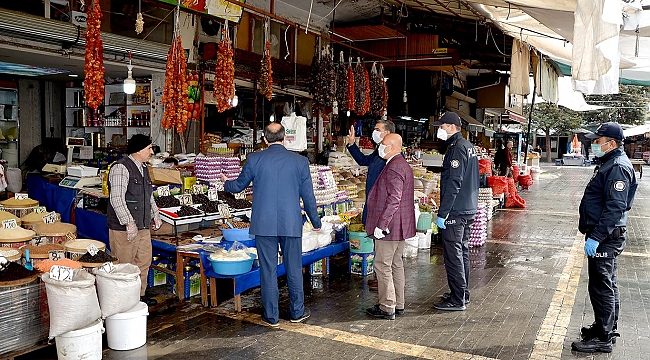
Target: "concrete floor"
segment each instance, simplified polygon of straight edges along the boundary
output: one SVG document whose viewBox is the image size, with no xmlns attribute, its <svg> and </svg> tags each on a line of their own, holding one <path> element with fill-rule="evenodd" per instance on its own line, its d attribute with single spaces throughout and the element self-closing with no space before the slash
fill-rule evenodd
<svg viewBox="0 0 650 360">
<path fill-rule="evenodd" d="M 421 251 L 416 259 L 405 259 L 406 275 L 406 314 L 392 321 L 374 319 L 365 314 L 364 309 L 376 303 L 376 293 L 369 290 L 366 278 L 343 274 L 347 259 L 342 259 L 328 279 L 306 277 L 306 303 L 313 315 L 303 324 L 293 324 L 283 320 L 278 330 L 260 324 L 261 307 L 258 288 L 247 292 L 242 297 L 244 312 L 236 315 L 231 299 L 216 309 L 205 309 L 194 302 L 180 304 L 172 312 L 150 316 L 147 346 L 130 352 L 105 350 L 104 359 L 310 359 L 314 358 L 355 359 L 400 359 L 415 358 L 438 359 L 555 359 L 584 358 L 607 359 L 650 359 L 650 321 L 646 310 L 650 301 L 650 256 L 646 224 L 649 218 L 650 180 L 641 179 L 628 226 L 629 241 L 624 253 L 619 258 L 619 284 L 621 295 L 621 316 L 618 324 L 621 335 L 612 354 L 587 355 L 570 352 L 570 342 L 579 339 L 579 328 L 594 321 L 587 293 L 587 266 L 583 250 L 584 238 L 577 233 L 578 214 L 577 209 L 585 186 L 594 168 L 548 166 L 530 191 L 520 192 L 528 206 L 526 210 L 502 210 L 491 221 L 486 246 L 469 250 L 472 268 L 470 278 L 471 301 L 466 311 L 448 313 L 435 310 L 432 305 L 447 288 L 440 244 L 433 245 L 431 251 Z M 281 309 L 288 309 L 288 300 L 285 286 L 281 290 Z M 43 350 L 38 358 L 51 358 Z"/>
</svg>

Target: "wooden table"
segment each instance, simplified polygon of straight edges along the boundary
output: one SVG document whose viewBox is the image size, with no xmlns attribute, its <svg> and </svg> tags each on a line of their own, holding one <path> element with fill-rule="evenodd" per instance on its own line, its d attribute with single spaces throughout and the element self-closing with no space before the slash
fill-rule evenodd
<svg viewBox="0 0 650 360">
<path fill-rule="evenodd" d="M 191 251 L 177 250 L 176 255 L 177 255 L 176 272 L 174 275 L 176 276 L 176 290 L 178 298 L 182 301 L 185 300 L 184 287 L 184 269 L 188 262 L 193 259 L 197 259 L 199 264 L 200 271 L 201 291 L 201 304 L 206 307 L 210 305 L 208 303 L 207 280 L 204 271 L 204 267 L 202 266 L 198 252 Z"/>
<path fill-rule="evenodd" d="M 635 172 L 637 171 L 640 173 L 639 178 L 642 178 L 643 174 L 643 165 L 646 163 L 642 160 L 634 159 L 630 159 L 631 162 L 633 166 Z"/>
</svg>

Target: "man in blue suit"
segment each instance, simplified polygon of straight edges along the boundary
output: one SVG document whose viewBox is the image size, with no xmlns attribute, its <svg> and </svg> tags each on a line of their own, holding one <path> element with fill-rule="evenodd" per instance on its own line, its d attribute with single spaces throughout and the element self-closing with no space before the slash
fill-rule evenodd
<svg viewBox="0 0 650 360">
<path fill-rule="evenodd" d="M 321 223 L 317 210 L 310 173 L 308 159 L 284 148 L 285 129 L 280 123 L 271 123 L 265 128 L 264 139 L 269 148 L 261 152 L 250 154 L 238 179 L 230 181 L 222 174 L 225 192 L 237 193 L 243 191 L 252 181 L 254 194 L 251 219 L 250 234 L 255 235 L 256 245 L 260 262 L 261 286 L 261 293 L 264 310 L 262 320 L 272 327 L 279 326 L 278 289 L 277 278 L 278 244 L 280 244 L 286 269 L 290 300 L 290 316 L 292 322 L 300 322 L 310 317 L 310 310 L 304 306 L 302 267 L 302 217 L 300 199 L 302 198 L 304 209 L 312 223 L 315 232 L 320 229 Z"/>
</svg>

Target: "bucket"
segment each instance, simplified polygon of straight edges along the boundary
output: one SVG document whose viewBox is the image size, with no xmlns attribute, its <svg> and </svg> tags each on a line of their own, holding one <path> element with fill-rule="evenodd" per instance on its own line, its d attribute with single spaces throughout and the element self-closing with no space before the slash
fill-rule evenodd
<svg viewBox="0 0 650 360">
<path fill-rule="evenodd" d="M 127 312 L 115 314 L 106 318 L 106 330 L 108 347 L 114 350 L 130 350 L 138 348 L 142 346 L 146 343 L 147 331 L 147 324 L 148 308 L 145 303 L 139 302 L 136 306 Z"/>
<path fill-rule="evenodd" d="M 431 239 L 432 231 L 429 227 L 425 232 L 417 232 L 418 242 L 418 248 L 422 250 L 429 250 L 431 246 Z"/>
<path fill-rule="evenodd" d="M 531 176 L 533 181 L 537 181 L 539 180 L 540 168 L 536 167 L 531 167 Z"/>
<path fill-rule="evenodd" d="M 405 239 L 405 243 L 403 253 L 403 257 L 408 258 L 412 258 L 417 257 L 418 251 L 418 238 L 416 235 L 416 237 Z"/>
<path fill-rule="evenodd" d="M 102 334 L 104 330 L 101 319 L 99 319 L 87 327 L 78 330 L 67 332 L 56 337 L 56 342 L 57 356 L 59 360 L 75 360 L 82 359 L 89 360 L 102 358 Z"/>
<path fill-rule="evenodd" d="M 422 231 L 426 231 L 427 229 L 431 229 L 432 221 L 432 214 L 428 212 L 421 212 L 419 217 L 418 218 L 417 222 L 416 229 Z"/>
<path fill-rule="evenodd" d="M 348 232 L 350 244 L 350 251 L 354 253 L 369 253 L 374 251 L 374 241 L 371 237 L 370 239 L 365 232 Z"/>
<path fill-rule="evenodd" d="M 11 178 L 9 176 L 11 170 L 14 169 L 20 171 L 17 167 L 18 167 L 18 149 L 3 149 L 2 154 L 2 158 L 7 161 L 8 171 L 8 183 L 11 184 L 10 182 Z M 22 178 L 21 181 L 13 184 L 20 184 L 17 186 L 22 187 Z M 14 192 L 19 192 L 20 188 L 16 191 L 8 190 Z"/>
</svg>

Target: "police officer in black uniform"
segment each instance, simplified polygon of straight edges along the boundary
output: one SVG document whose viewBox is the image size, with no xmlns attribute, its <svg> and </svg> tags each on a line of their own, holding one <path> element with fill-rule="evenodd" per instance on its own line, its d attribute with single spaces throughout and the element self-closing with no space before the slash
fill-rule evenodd
<svg viewBox="0 0 650 360">
<path fill-rule="evenodd" d="M 433 126 L 439 126 L 437 134 L 438 139 L 446 141 L 448 146 L 443 162 L 443 170 L 440 183 L 441 193 L 440 206 L 436 222 L 441 231 L 443 246 L 443 255 L 450 292 L 443 294 L 443 301 L 434 304 L 434 308 L 447 311 L 461 311 L 466 309 L 466 305 L 470 300 L 468 284 L 470 267 L 468 241 L 470 233 L 470 227 L 474 220 L 478 203 L 479 180 L 478 159 L 474 146 L 467 140 L 462 137 L 460 119 L 456 113 L 448 111 Z"/>
<path fill-rule="evenodd" d="M 586 242 L 584 248 L 585 253 L 588 257 L 588 271 L 589 277 L 588 290 L 594 313 L 595 321 L 590 327 L 582 327 L 581 332 L 583 340 L 572 343 L 572 349 L 581 352 L 612 352 L 612 344 L 619 334 L 615 332 L 619 313 L 619 292 L 616 279 L 617 257 L 624 249 L 626 241 L 626 227 L 628 212 L 631 208 L 637 187 L 637 183 L 633 167 L 623 149 L 623 131 L 619 124 L 611 122 L 602 123 L 594 134 L 586 135 L 593 140 L 591 149 L 602 165 L 596 169 L 592 178 L 586 188 L 580 206 L 579 232 L 585 234 Z"/>
</svg>

